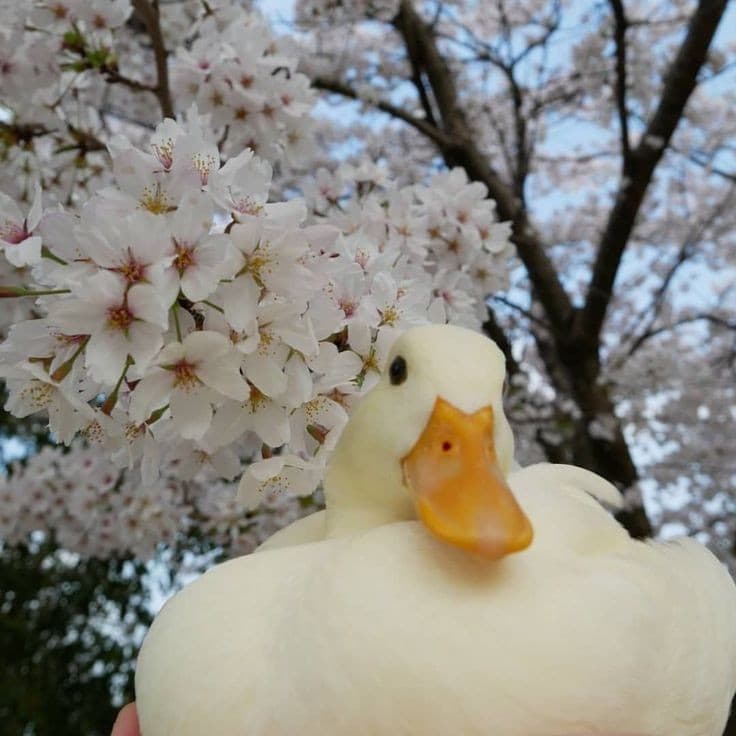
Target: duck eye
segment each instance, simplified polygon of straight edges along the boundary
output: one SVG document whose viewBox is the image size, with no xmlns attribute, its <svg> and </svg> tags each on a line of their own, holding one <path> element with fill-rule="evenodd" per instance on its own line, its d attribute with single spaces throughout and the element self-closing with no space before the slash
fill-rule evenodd
<svg viewBox="0 0 736 736">
<path fill-rule="evenodd" d="M 400 385 L 407 379 L 407 365 L 405 359 L 398 355 L 392 362 L 389 368 L 389 374 L 391 385 Z"/>
</svg>

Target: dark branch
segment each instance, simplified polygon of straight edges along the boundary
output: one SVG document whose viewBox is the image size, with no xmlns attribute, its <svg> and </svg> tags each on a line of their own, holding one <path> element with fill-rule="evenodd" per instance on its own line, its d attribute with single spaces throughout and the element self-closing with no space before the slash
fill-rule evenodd
<svg viewBox="0 0 736 736">
<path fill-rule="evenodd" d="M 436 143 L 440 147 L 452 145 L 451 138 L 425 119 L 419 118 L 388 102 L 379 100 L 374 103 L 370 103 L 360 97 L 359 93 L 346 83 L 321 77 L 312 78 L 312 85 L 316 88 L 368 104 L 372 104 L 378 109 L 392 116 L 405 122 L 416 129 Z"/>
<path fill-rule="evenodd" d="M 655 170 L 682 116 L 686 104 L 696 85 L 699 72 L 706 60 L 708 49 L 724 12 L 728 0 L 701 0 L 691 19 L 686 36 L 667 73 L 660 101 L 642 136 L 641 141 L 631 153 L 630 175 L 623 178 L 614 204 L 600 242 L 584 307 L 576 322 L 574 333 L 577 341 L 589 350 L 595 349 L 599 342 L 601 330 L 611 298 L 613 286 L 624 251 Z"/>
<path fill-rule="evenodd" d="M 717 315 L 709 314 L 699 314 L 681 318 L 672 323 L 655 328 L 651 328 L 639 336 L 628 351 L 629 356 L 633 355 L 646 341 L 656 336 L 676 329 L 681 326 L 701 321 L 707 322 L 721 328 L 736 332 L 736 321 L 730 321 Z"/>
<path fill-rule="evenodd" d="M 529 274 L 535 290 L 554 326 L 564 330 L 572 313 L 571 303 L 559 280 L 556 270 L 547 255 L 540 239 L 529 221 L 523 204 L 491 166 L 486 156 L 477 146 L 472 132 L 458 103 L 458 95 L 454 77 L 439 51 L 431 28 L 424 23 L 409 0 L 402 0 L 393 23 L 404 40 L 408 54 L 415 64 L 424 70 L 441 115 L 441 124 L 448 139 L 446 143 L 438 143 L 447 166 L 463 166 L 471 180 L 482 181 L 487 187 L 491 198 L 495 200 L 500 219 L 512 221 L 513 228 L 512 239 Z"/>
<path fill-rule="evenodd" d="M 695 223 L 690 227 L 686 236 L 679 247 L 677 255 L 663 277 L 650 302 L 636 317 L 635 324 L 639 325 L 646 324 L 641 330 L 639 336 L 634 337 L 627 355 L 631 356 L 643 343 L 649 335 L 662 311 L 666 294 L 676 274 L 682 265 L 688 261 L 694 254 L 696 245 L 705 235 L 707 231 L 721 216 L 726 208 L 733 204 L 733 190 L 731 189 L 703 220 Z"/>
<path fill-rule="evenodd" d="M 626 32 L 628 24 L 626 17 L 623 0 L 610 0 L 615 20 L 614 36 L 616 51 L 616 99 L 620 128 L 622 151 L 622 168 L 624 177 L 630 176 L 630 145 L 628 123 L 628 113 L 626 99 L 627 89 Z"/>
<path fill-rule="evenodd" d="M 61 147 L 65 150 L 78 150 L 83 153 L 102 151 L 106 150 L 105 144 L 89 132 L 69 125 L 67 131 L 72 141 L 70 145 L 65 144 L 61 138 L 63 131 L 49 129 L 42 124 L 34 123 L 7 123 L 0 121 L 0 140 L 4 139 L 14 145 L 19 143 L 28 144 L 35 138 L 46 136 L 55 136 L 57 141 L 62 140 Z"/>
<path fill-rule="evenodd" d="M 151 92 L 156 95 L 159 89 L 156 87 L 123 75 L 114 69 L 105 69 L 104 74 L 107 81 L 113 84 L 120 84 L 129 88 L 135 91 L 142 91 Z"/>
<path fill-rule="evenodd" d="M 484 333 L 494 341 L 504 354 L 506 361 L 506 370 L 509 377 L 514 375 L 520 371 L 520 367 L 513 355 L 511 344 L 503 329 L 497 322 L 494 312 L 490 306 L 487 308 L 487 318 L 482 326 Z"/>
<path fill-rule="evenodd" d="M 157 77 L 157 84 L 155 90 L 163 117 L 174 117 L 174 111 L 169 82 L 167 61 L 168 53 L 166 48 L 160 23 L 159 9 L 157 0 L 132 0 L 133 9 L 143 23 L 151 40 L 155 61 Z"/>
</svg>

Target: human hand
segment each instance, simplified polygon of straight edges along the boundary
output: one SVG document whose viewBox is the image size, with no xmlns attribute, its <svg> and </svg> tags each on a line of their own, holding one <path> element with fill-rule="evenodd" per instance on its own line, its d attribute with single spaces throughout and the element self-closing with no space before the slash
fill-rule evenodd
<svg viewBox="0 0 736 736">
<path fill-rule="evenodd" d="M 140 732 L 139 725 L 135 703 L 128 703 L 120 712 L 113 726 L 111 736 L 140 736 Z"/>
</svg>

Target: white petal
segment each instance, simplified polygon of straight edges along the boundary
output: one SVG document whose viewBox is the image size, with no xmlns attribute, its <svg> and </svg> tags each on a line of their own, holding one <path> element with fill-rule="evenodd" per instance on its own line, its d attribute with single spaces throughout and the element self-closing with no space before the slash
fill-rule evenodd
<svg viewBox="0 0 736 736">
<path fill-rule="evenodd" d="M 26 219 L 27 227 L 28 231 L 31 232 L 37 227 L 41 219 L 43 209 L 42 200 L 42 192 L 40 184 L 37 181 L 34 186 L 34 199 Z"/>
<path fill-rule="evenodd" d="M 58 392 L 48 409 L 49 423 L 49 429 L 55 434 L 58 441 L 66 445 L 70 443 L 78 431 L 89 422 L 92 411 L 88 406 L 70 403 Z"/>
<path fill-rule="evenodd" d="M 195 331 L 186 336 L 183 342 L 184 353 L 189 361 L 196 363 L 214 361 L 230 352 L 231 348 L 231 343 L 225 336 L 217 332 L 211 331 Z"/>
<path fill-rule="evenodd" d="M 245 275 L 237 279 L 223 288 L 224 296 L 224 309 L 227 320 L 236 331 L 244 331 L 256 318 L 257 308 L 261 290 L 250 275 Z"/>
<path fill-rule="evenodd" d="M 197 375 L 203 383 L 222 394 L 236 400 L 244 401 L 248 398 L 250 391 L 248 384 L 241 375 L 239 371 L 240 355 L 234 363 L 231 359 L 222 359 L 205 363 L 197 368 Z"/>
<path fill-rule="evenodd" d="M 86 357 L 86 363 L 92 376 L 95 380 L 107 385 L 115 384 L 124 369 L 129 350 L 129 344 L 124 334 L 118 330 L 113 331 L 104 328 L 95 332 L 91 337 L 85 351 Z"/>
<path fill-rule="evenodd" d="M 171 394 L 170 405 L 173 426 L 184 439 L 198 440 L 203 437 L 210 425 L 212 418 L 212 410 L 209 399 L 210 392 L 206 390 L 200 390 L 185 392 L 175 389 Z"/>
<path fill-rule="evenodd" d="M 311 319 L 308 317 L 300 319 L 294 318 L 291 322 L 282 324 L 274 328 L 274 332 L 288 345 L 306 356 L 313 356 L 317 354 L 319 347 L 314 331 Z"/>
<path fill-rule="evenodd" d="M 207 435 L 206 439 L 210 446 L 221 447 L 236 442 L 249 427 L 250 414 L 241 402 L 227 401 L 218 407 Z"/>
<path fill-rule="evenodd" d="M 164 366 L 171 365 L 179 362 L 184 358 L 185 352 L 182 343 L 178 342 L 172 342 L 165 345 L 157 357 L 156 362 L 157 365 Z"/>
<path fill-rule="evenodd" d="M 219 273 L 214 270 L 200 266 L 194 266 L 187 269 L 181 277 L 181 289 L 185 296 L 193 302 L 198 302 L 207 299 L 217 287 L 220 279 Z"/>
<path fill-rule="evenodd" d="M 238 499 L 247 509 L 252 510 L 258 507 L 265 499 L 264 491 L 268 488 L 271 480 L 280 474 L 284 466 L 284 460 L 281 456 L 253 463 L 246 469 L 241 478 L 238 489 Z"/>
<path fill-rule="evenodd" d="M 128 348 L 129 353 L 135 361 L 131 375 L 141 377 L 160 350 L 163 343 L 163 337 L 160 328 L 153 324 L 147 322 L 135 321 L 129 329 Z"/>
<path fill-rule="evenodd" d="M 135 423 L 139 424 L 145 421 L 153 411 L 165 405 L 168 401 L 169 395 L 173 387 L 174 376 L 171 371 L 155 369 L 143 378 L 136 386 L 131 395 L 129 411 L 130 417 Z"/>
<path fill-rule="evenodd" d="M 283 468 L 284 464 L 284 458 L 280 456 L 270 458 L 252 463 L 248 468 L 249 473 L 257 480 L 262 482 L 271 478 L 279 474 Z"/>
<path fill-rule="evenodd" d="M 302 358 L 295 354 L 289 360 L 286 365 L 285 371 L 287 376 L 287 389 L 286 394 L 289 400 L 290 406 L 296 407 L 306 402 L 311 398 L 313 390 L 313 383 L 311 374 L 304 362 Z"/>
<path fill-rule="evenodd" d="M 229 448 L 225 448 L 209 456 L 209 461 L 212 466 L 221 477 L 227 480 L 231 480 L 240 473 L 242 468 L 240 460 L 236 452 Z"/>
<path fill-rule="evenodd" d="M 8 221 L 21 225 L 24 219 L 21 211 L 17 203 L 9 196 L 3 192 L 0 192 L 0 220 Z"/>
<path fill-rule="evenodd" d="M 267 357 L 263 357 L 257 354 L 252 354 L 245 357 L 244 361 L 246 376 L 261 391 L 269 397 L 275 397 L 281 394 L 286 389 L 287 379 L 280 364 L 273 360 Z"/>
<path fill-rule="evenodd" d="M 143 284 L 135 284 L 128 292 L 128 304 L 133 315 L 137 318 L 159 326 L 163 329 L 167 329 L 169 325 L 168 305 L 163 303 L 158 290 L 151 286 Z"/>
<path fill-rule="evenodd" d="M 238 501 L 248 510 L 255 510 L 263 502 L 263 484 L 255 478 L 250 471 L 250 466 L 241 477 L 238 488 Z"/>
<path fill-rule="evenodd" d="M 71 298 L 55 304 L 50 308 L 49 318 L 51 323 L 57 326 L 62 333 L 70 335 L 79 334 L 90 334 L 100 328 L 105 321 L 106 316 L 103 310 L 96 306 L 79 299 Z"/>
<path fill-rule="evenodd" d="M 16 244 L 7 244 L 4 251 L 7 259 L 13 266 L 20 267 L 37 264 L 41 261 L 41 253 L 42 239 L 38 236 L 32 236 Z"/>
<path fill-rule="evenodd" d="M 272 402 L 268 402 L 255 412 L 252 418 L 253 428 L 256 432 L 266 444 L 272 447 L 278 447 L 288 442 L 290 437 L 290 425 L 288 416 L 285 410 Z"/>
</svg>

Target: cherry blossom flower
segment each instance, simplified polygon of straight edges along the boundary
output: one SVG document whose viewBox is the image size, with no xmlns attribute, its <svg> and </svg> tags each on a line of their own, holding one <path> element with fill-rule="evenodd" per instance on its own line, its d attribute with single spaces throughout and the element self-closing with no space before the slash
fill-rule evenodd
<svg viewBox="0 0 736 736">
<path fill-rule="evenodd" d="M 19 267 L 38 263 L 41 259 L 41 237 L 33 234 L 38 226 L 42 215 L 41 188 L 36 183 L 34 199 L 26 217 L 24 217 L 19 207 L 8 195 L 0 192 L 0 242 L 5 256 L 12 265 Z"/>
<path fill-rule="evenodd" d="M 393 338 L 408 326 L 446 317 L 476 326 L 480 303 L 477 271 L 508 252 L 482 215 L 486 212 L 458 176 L 451 178 L 453 201 L 472 203 L 479 224 L 475 229 L 455 211 L 436 212 L 442 232 L 471 228 L 474 270 L 448 268 L 442 256 L 444 240 L 430 231 L 425 199 L 436 209 L 438 201 L 415 185 L 390 191 L 382 168 L 366 160 L 333 176 L 347 186 L 337 195 L 317 192 L 325 211 L 310 216 L 305 200 L 269 201 L 272 167 L 249 149 L 221 163 L 211 127 L 223 111 L 203 115 L 193 107 L 177 121 L 167 120 L 157 127 L 146 150 L 121 137 L 109 143 L 114 183 L 91 196 L 78 210 L 57 208 L 41 214 L 39 198 L 28 235 L 44 241 L 44 256 L 27 275 L 30 293 L 39 295 L 26 321 L 15 326 L 0 349 L 0 373 L 8 378 L 9 410 L 20 416 L 45 411 L 57 440 L 69 443 L 81 436 L 91 449 L 85 460 L 108 458 L 96 506 L 89 482 L 64 510 L 62 486 L 40 484 L 13 535 L 49 523 L 68 547 L 107 555 L 120 547 L 150 556 L 158 541 L 173 543 L 179 529 L 188 529 L 190 513 L 209 512 L 203 527 L 235 544 L 249 523 L 231 488 L 202 489 L 195 485 L 204 477 L 225 482 L 243 473 L 240 485 L 250 510 L 263 503 L 293 518 L 281 492 L 311 495 L 356 399 L 375 382 Z M 300 100 L 289 98 L 288 84 L 278 83 L 285 115 L 300 120 Z M 204 70 L 204 84 L 218 90 L 230 67 L 220 64 L 216 72 Z M 50 455 L 45 469 L 53 475 L 65 463 Z M 262 96 L 243 90 L 255 106 L 271 104 Z M 200 496 L 186 496 L 182 484 L 194 483 Z M 108 493 L 111 481 L 121 492 Z"/>
<path fill-rule="evenodd" d="M 238 491 L 239 499 L 247 509 L 253 509 L 266 502 L 270 502 L 281 495 L 305 496 L 313 492 L 323 471 L 319 464 L 306 461 L 294 455 L 281 455 L 251 464 L 242 476 Z"/>
<path fill-rule="evenodd" d="M 148 373 L 137 386 L 131 397 L 131 415 L 135 421 L 144 422 L 154 410 L 169 403 L 173 427 L 184 439 L 198 439 L 203 437 L 209 427 L 213 413 L 212 404 L 225 397 L 243 401 L 249 396 L 249 388 L 239 371 L 241 358 L 224 336 L 211 331 L 191 332 L 182 342 L 169 343 L 161 352 L 155 362 L 156 368 Z"/>
<path fill-rule="evenodd" d="M 170 220 L 170 237 L 166 252 L 171 258 L 171 264 L 177 275 L 178 285 L 185 297 L 194 302 L 202 301 L 211 295 L 216 289 L 220 281 L 231 276 L 237 270 L 237 256 L 229 238 L 223 235 L 210 233 L 214 214 L 211 199 L 200 193 L 193 193 L 184 198 Z"/>
<path fill-rule="evenodd" d="M 254 157 L 253 150 L 246 150 L 238 155 L 228 160 L 222 168 L 212 174 L 208 190 L 215 201 L 222 207 L 240 217 L 246 216 L 259 217 L 265 214 L 265 206 L 268 196 L 268 191 L 272 176 L 272 168 L 267 161 Z"/>
<path fill-rule="evenodd" d="M 48 412 L 48 427 L 58 441 L 68 445 L 80 429 L 87 424 L 92 413 L 91 408 L 73 391 L 55 381 L 37 363 L 25 363 L 14 367 L 0 366 L 0 376 L 5 378 L 8 391 L 8 397 L 5 408 L 15 416 L 25 417 L 40 411 Z M 73 382 L 72 376 L 66 382 Z"/>
<path fill-rule="evenodd" d="M 141 377 L 163 344 L 162 332 L 168 327 L 168 305 L 162 303 L 153 286 L 139 283 L 129 286 L 126 280 L 108 271 L 102 271 L 87 281 L 84 288 L 78 295 L 56 303 L 50 308 L 49 318 L 64 334 L 84 334 L 89 336 L 85 351 L 85 362 L 92 377 L 101 382 L 114 384 L 124 370 L 129 357 L 134 361 L 130 373 Z"/>
</svg>

